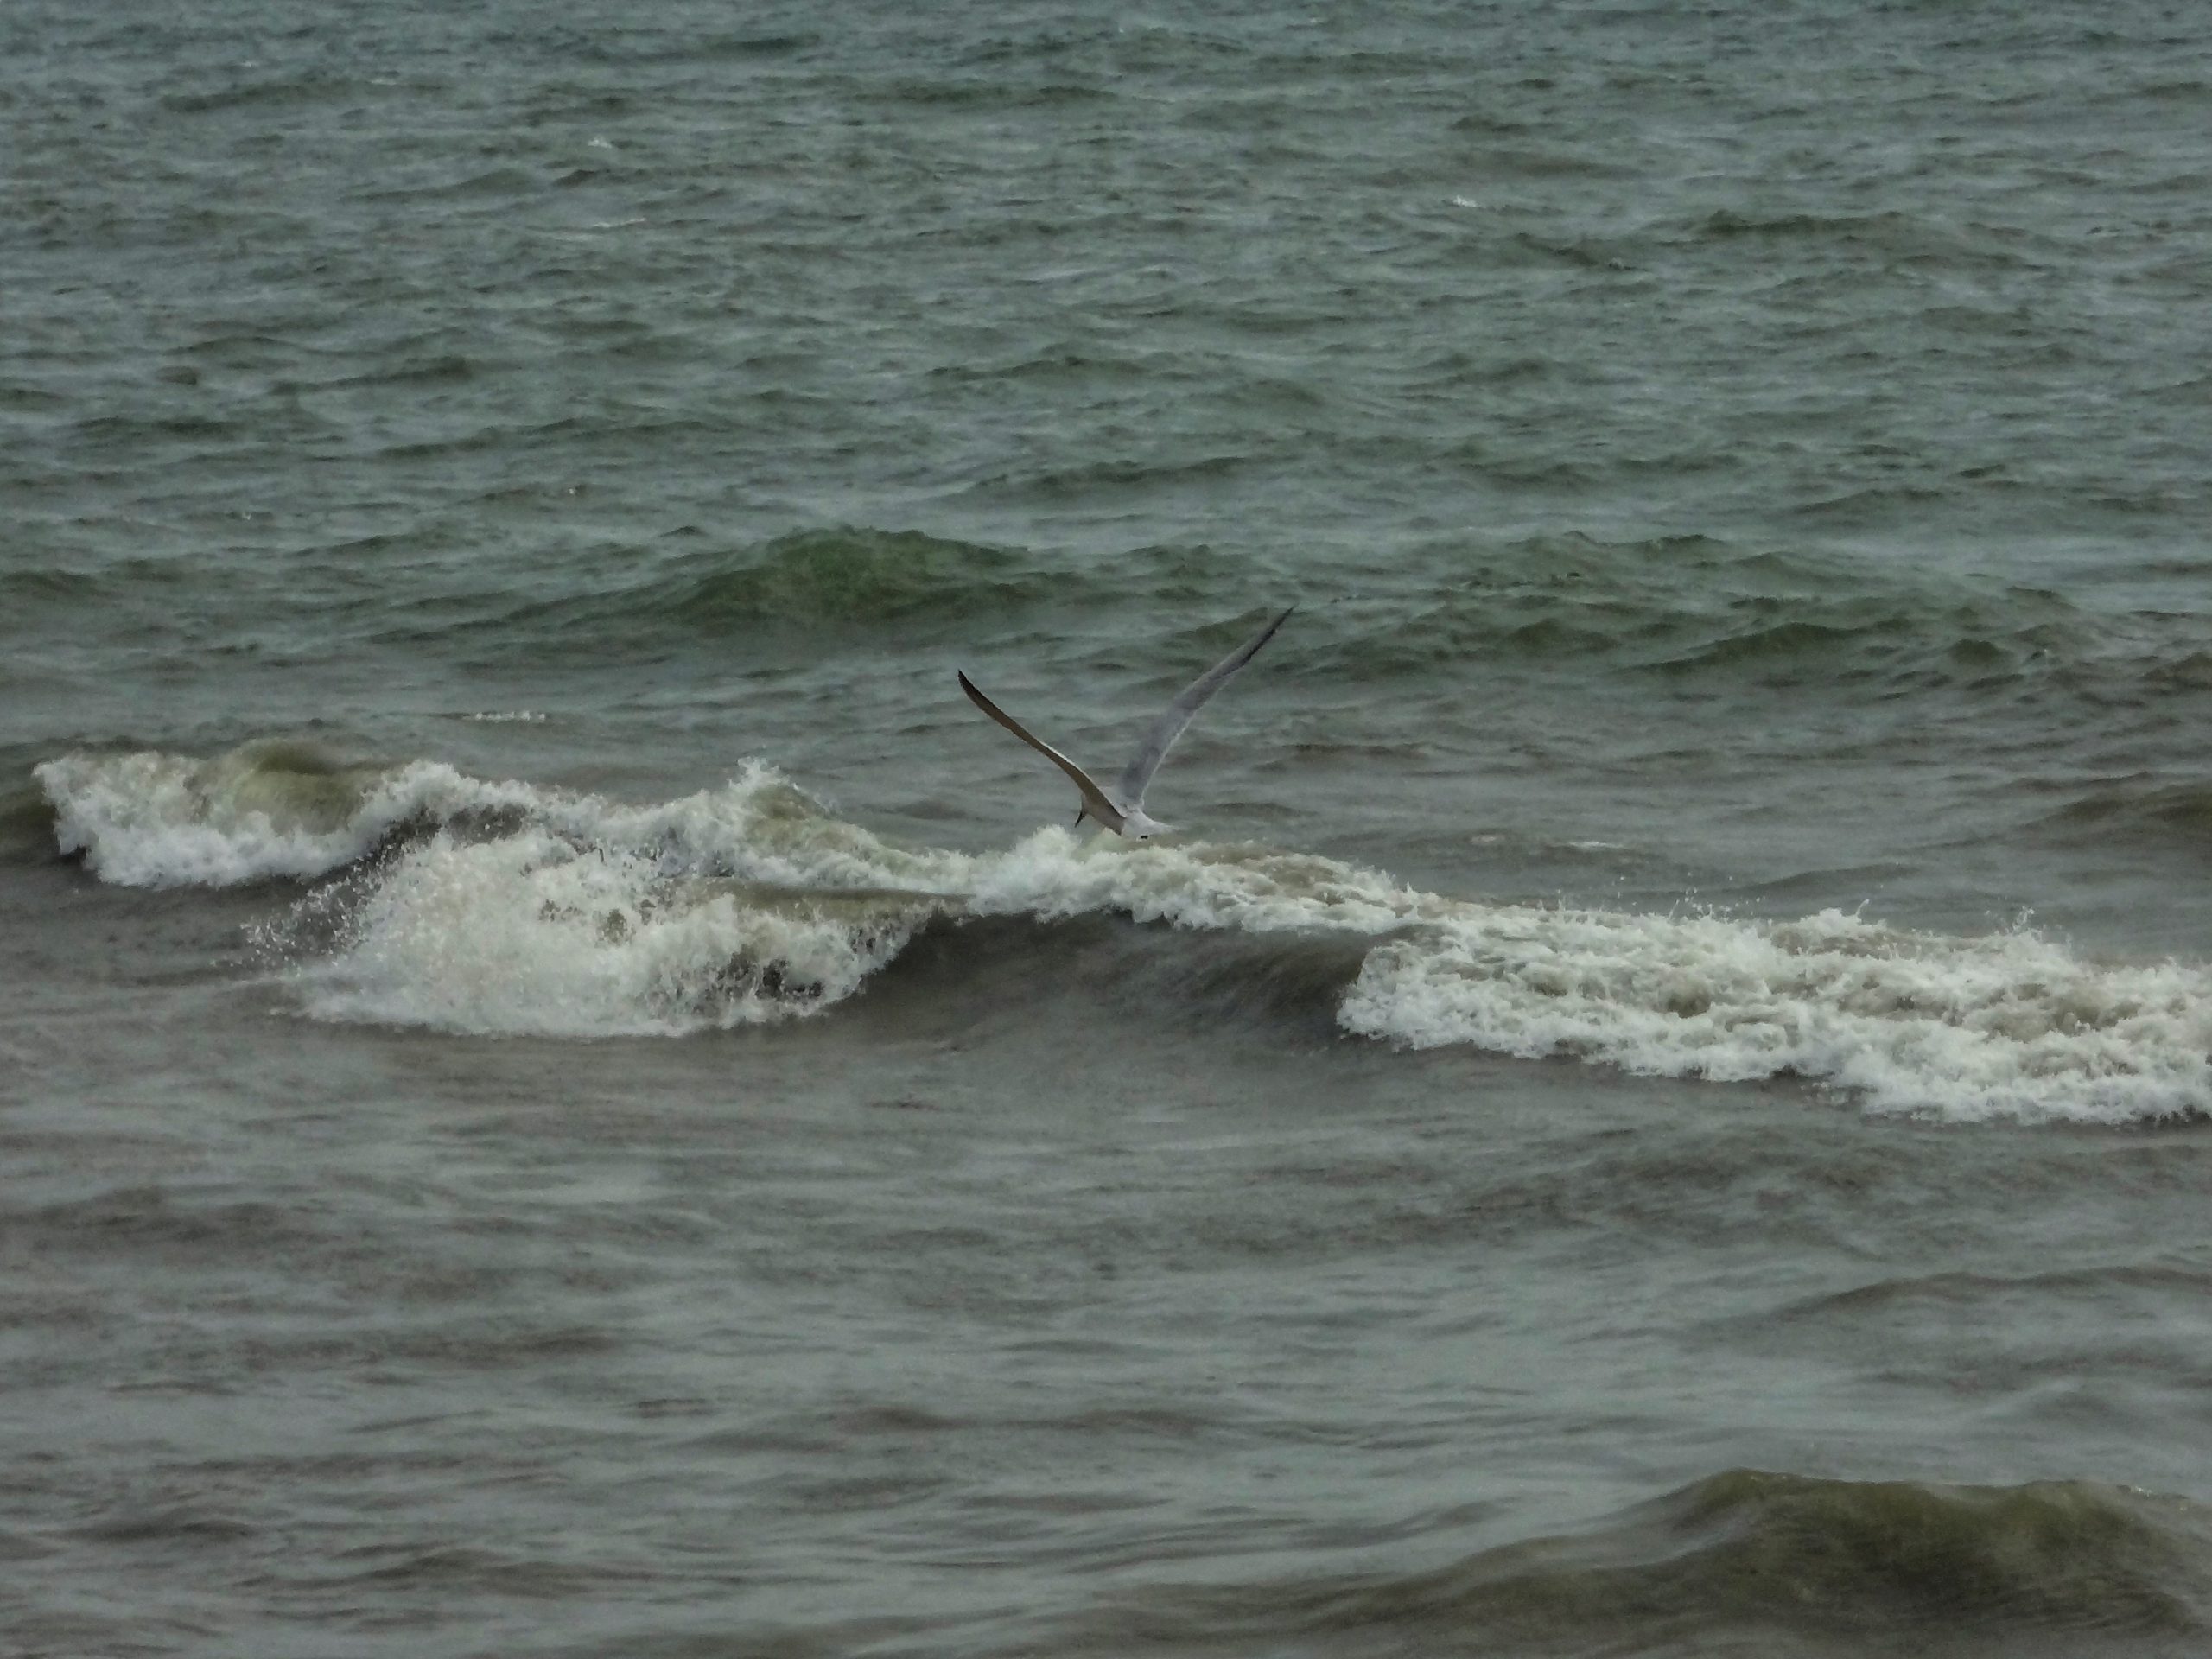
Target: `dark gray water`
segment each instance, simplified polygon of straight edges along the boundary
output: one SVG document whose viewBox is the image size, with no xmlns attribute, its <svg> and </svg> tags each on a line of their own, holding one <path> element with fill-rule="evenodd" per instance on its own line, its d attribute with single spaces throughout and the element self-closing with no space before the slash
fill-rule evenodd
<svg viewBox="0 0 2212 1659">
<path fill-rule="evenodd" d="M 2184 6 L 1014 7 L 62 8 L 29 0 L 0 28 L 0 1650 L 46 1654 L 2199 1654 L 2212 1647 L 2211 772 L 2212 25 Z M 1177 748 L 1146 804 L 1181 832 L 1141 847 L 1070 834 L 1071 789 L 961 698 L 955 669 L 1109 774 L 1149 712 L 1278 607 L 1295 616 Z"/>
</svg>

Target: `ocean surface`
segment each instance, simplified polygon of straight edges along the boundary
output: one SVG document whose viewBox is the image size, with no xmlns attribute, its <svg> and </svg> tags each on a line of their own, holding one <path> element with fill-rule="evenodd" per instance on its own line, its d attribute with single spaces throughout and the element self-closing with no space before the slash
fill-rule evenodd
<svg viewBox="0 0 2212 1659">
<path fill-rule="evenodd" d="M 895 4 L 12 4 L 0 36 L 0 1653 L 65 1656 L 2204 1656 L 2212 1623 L 2212 12 L 2184 3 Z M 1287 605 L 1294 616 L 1174 749 L 1146 804 L 1177 833 L 1142 845 L 1071 829 L 1074 791 L 962 697 L 956 670 L 1106 777 L 1176 690 Z"/>
</svg>

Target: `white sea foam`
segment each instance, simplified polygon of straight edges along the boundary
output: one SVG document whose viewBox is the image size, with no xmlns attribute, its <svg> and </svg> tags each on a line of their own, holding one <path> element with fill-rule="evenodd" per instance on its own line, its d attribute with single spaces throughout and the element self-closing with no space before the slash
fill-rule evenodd
<svg viewBox="0 0 2212 1659">
<path fill-rule="evenodd" d="M 1910 931 L 1831 911 L 1796 921 L 1497 905 L 1421 892 L 1382 874 L 1319 857 L 1192 842 L 1133 844 L 1049 828 L 982 855 L 896 845 L 835 817 L 758 763 L 719 789 L 644 806 L 512 782 L 487 783 L 431 763 L 358 773 L 284 765 L 267 751 L 208 760 L 164 755 L 71 756 L 39 768 L 63 842 L 105 880 L 132 886 L 332 875 L 267 931 L 272 957 L 313 1015 L 474 1032 L 575 1036 L 677 1032 L 818 1014 L 852 995 L 931 918 L 960 913 L 1058 918 L 1103 912 L 1186 929 L 1341 934 L 1374 941 L 1339 1009 L 1346 1033 L 1409 1047 L 1462 1046 L 1520 1056 L 1576 1058 L 1649 1074 L 1731 1081 L 1793 1077 L 1850 1093 L 1872 1109 L 1974 1120 L 2000 1116 L 2116 1122 L 2212 1110 L 2212 974 L 2195 964 L 2101 964 L 2026 928 L 1975 938 Z"/>
<path fill-rule="evenodd" d="M 470 807 L 519 806 L 531 796 L 522 785 L 486 785 L 441 763 L 421 761 L 385 773 L 299 768 L 280 764 L 280 752 L 256 746 L 206 760 L 153 752 L 110 755 L 74 753 L 40 765 L 34 772 L 56 811 L 56 838 L 64 853 L 82 854 L 86 868 L 113 884 L 133 887 L 227 886 L 271 879 L 314 877 L 353 862 L 410 819 L 442 820 Z"/>
<path fill-rule="evenodd" d="M 1347 1030 L 1420 1047 L 1460 1044 L 1526 1057 L 1571 1055 L 1649 1074 L 1732 1081 L 1793 1075 L 1854 1091 L 1872 1108 L 1969 1120 L 2003 1116 L 2115 1122 L 2212 1109 L 2212 976 L 2194 965 L 2098 965 L 2030 931 L 1969 938 L 1907 932 L 1831 911 L 1793 922 L 1467 906 L 1417 938 L 1385 942 L 1370 954 L 1340 1012 Z"/>
<path fill-rule="evenodd" d="M 894 957 L 919 925 L 959 903 L 932 884 L 966 865 L 958 854 L 906 855 L 822 812 L 767 767 L 754 766 L 721 789 L 642 808 L 515 785 L 529 797 L 524 821 L 488 836 L 445 828 L 300 904 L 265 939 L 315 1015 L 484 1033 L 581 1037 L 673 1033 L 806 1015 L 842 1001 Z"/>
<path fill-rule="evenodd" d="M 539 827 L 487 842 L 467 842 L 442 831 L 380 871 L 340 925 L 336 952 L 290 970 L 311 1012 L 325 1018 L 430 1027 L 472 1033 L 578 1037 L 677 1033 L 706 1027 L 762 1023 L 837 1002 L 898 952 L 929 906 L 890 905 L 858 918 L 670 878 L 640 853 L 579 844 Z"/>
</svg>

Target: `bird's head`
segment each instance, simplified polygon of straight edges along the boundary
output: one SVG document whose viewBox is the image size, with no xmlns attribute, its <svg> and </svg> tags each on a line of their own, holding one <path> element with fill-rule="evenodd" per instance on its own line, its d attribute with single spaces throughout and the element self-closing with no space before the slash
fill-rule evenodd
<svg viewBox="0 0 2212 1659">
<path fill-rule="evenodd" d="M 1138 841 L 1147 841 L 1171 832 L 1172 827 L 1150 817 L 1139 809 L 1126 815 L 1122 830 L 1122 835 L 1127 838 Z"/>
</svg>

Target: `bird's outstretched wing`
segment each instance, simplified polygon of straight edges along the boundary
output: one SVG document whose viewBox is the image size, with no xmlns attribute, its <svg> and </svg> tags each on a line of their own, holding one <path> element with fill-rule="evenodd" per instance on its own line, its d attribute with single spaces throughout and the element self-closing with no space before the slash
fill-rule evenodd
<svg viewBox="0 0 2212 1659">
<path fill-rule="evenodd" d="M 1293 613 L 1294 606 L 1280 613 L 1254 637 L 1204 673 L 1179 694 L 1150 728 L 1118 781 L 1118 791 L 1128 808 L 1140 807 L 1147 787 L 1168 752 L 1202 706 L 1259 652 Z"/>
<path fill-rule="evenodd" d="M 981 692 L 963 671 L 958 673 L 959 683 L 965 694 L 982 712 L 1051 760 L 1073 781 L 1089 812 L 1109 828 L 1118 829 L 1125 814 L 1081 767 L 1053 747 L 1039 740 Z"/>
</svg>

